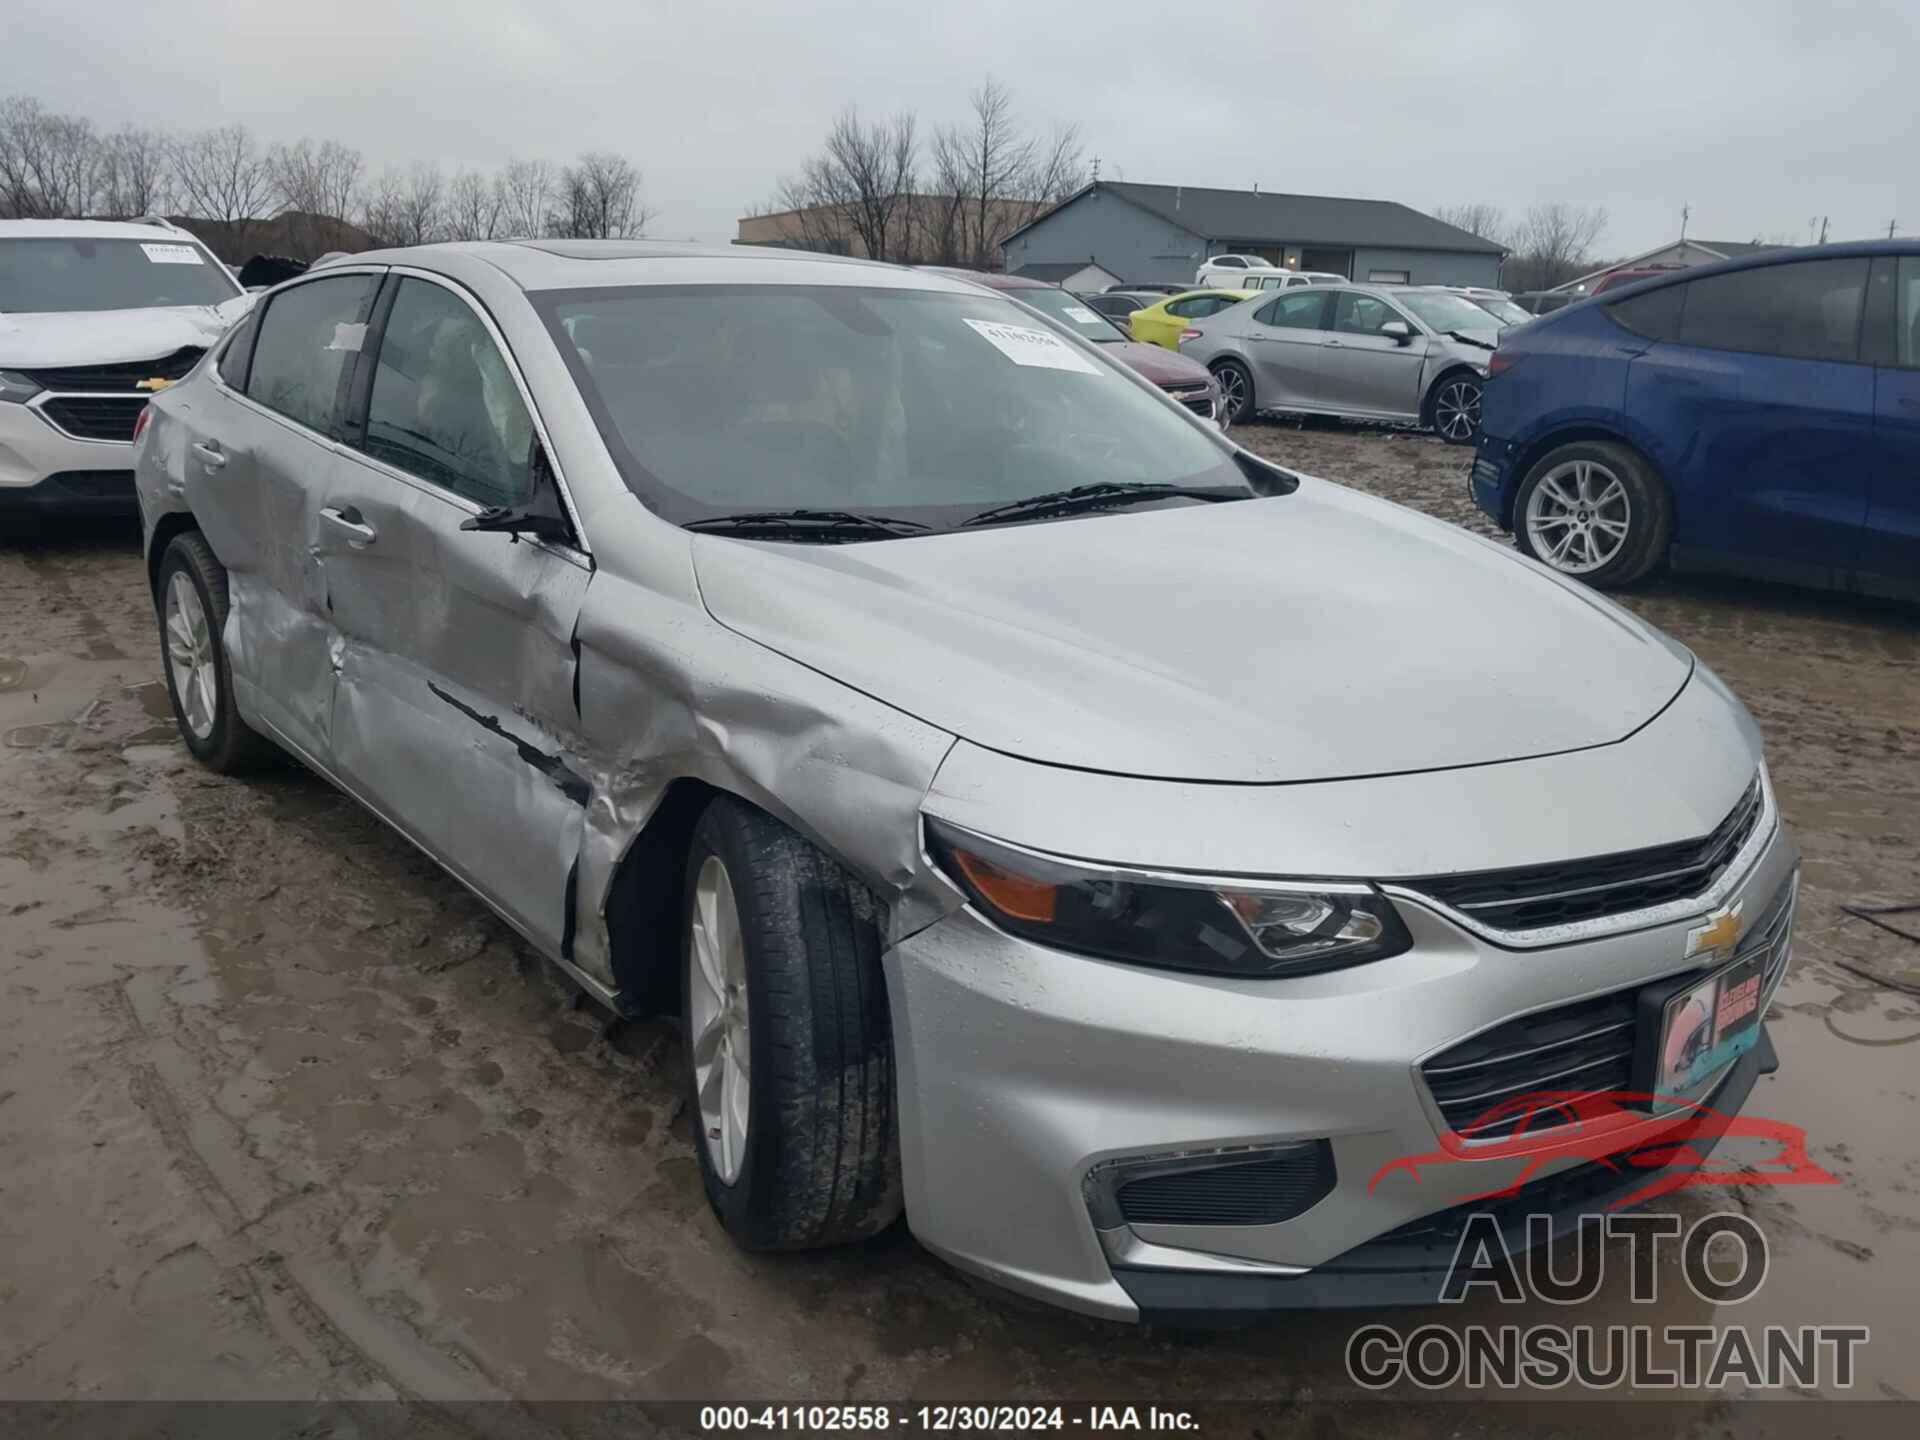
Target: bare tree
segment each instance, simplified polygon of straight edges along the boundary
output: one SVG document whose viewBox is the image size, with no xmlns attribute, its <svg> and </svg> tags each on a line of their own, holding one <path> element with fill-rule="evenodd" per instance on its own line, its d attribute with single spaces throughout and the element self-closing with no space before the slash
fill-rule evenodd
<svg viewBox="0 0 1920 1440">
<path fill-rule="evenodd" d="M 458 240 L 483 240 L 496 238 L 500 231 L 507 203 L 502 180 L 469 170 L 457 174 L 448 187 L 442 231 L 447 238 Z"/>
<path fill-rule="evenodd" d="M 0 213 L 25 218 L 61 218 L 85 216 L 93 206 L 99 141 L 90 120 L 54 112 L 30 97 L 10 97 L 0 103 Z"/>
<path fill-rule="evenodd" d="M 1055 205 L 1080 189 L 1087 183 L 1088 171 L 1078 127 L 1074 125 L 1057 126 L 1048 142 L 1043 145 L 1036 143 L 1032 162 L 1016 197 L 1036 204 Z"/>
<path fill-rule="evenodd" d="M 607 152 L 588 152 L 562 173 L 557 195 L 558 205 L 549 219 L 548 230 L 565 238 L 627 238 L 642 235 L 653 216 L 640 200 L 641 175 L 626 158 Z"/>
<path fill-rule="evenodd" d="M 923 223 L 927 247 L 947 263 L 962 263 L 986 269 L 998 268 L 1002 238 L 1044 208 L 1065 198 L 1085 185 L 1088 173 L 1079 130 L 1072 125 L 1057 127 L 1047 141 L 1022 132 L 1017 125 L 1010 93 L 990 76 L 970 95 L 971 119 L 961 125 L 940 129 L 933 138 L 930 155 L 934 189 L 939 196 L 953 198 L 930 207 Z"/>
<path fill-rule="evenodd" d="M 1438 206 L 1432 211 L 1434 218 L 1486 240 L 1505 245 L 1508 234 L 1508 223 L 1502 210 L 1497 206 L 1483 202 L 1462 202 Z"/>
<path fill-rule="evenodd" d="M 175 192 L 167 135 L 160 130 L 125 125 L 104 138 L 100 146 L 96 177 L 99 207 L 107 214 L 123 218 L 166 213 L 172 208 Z"/>
<path fill-rule="evenodd" d="M 364 191 L 359 224 L 378 246 L 390 246 L 406 243 L 403 237 L 406 228 L 405 209 L 405 182 L 397 172 L 390 167 L 383 170 Z"/>
<path fill-rule="evenodd" d="M 426 244 L 438 239 L 443 219 L 445 183 L 439 168 L 431 163 L 421 163 L 414 166 L 409 173 L 402 195 L 400 216 L 401 230 L 398 243 L 408 245 Z"/>
<path fill-rule="evenodd" d="M 292 258 L 311 259 L 342 246 L 342 223 L 356 210 L 364 167 L 360 152 L 330 140 L 317 145 L 305 138 L 296 144 L 275 146 L 268 154 L 268 165 L 283 212 Z"/>
<path fill-rule="evenodd" d="M 181 201 L 193 215 L 222 224 L 229 254 L 245 255 L 253 224 L 271 203 L 275 184 L 264 158 L 247 126 L 234 124 L 185 136 L 172 147 L 172 168 Z"/>
<path fill-rule="evenodd" d="M 919 150 L 916 117 L 906 112 L 884 122 L 863 123 L 851 106 L 836 118 L 821 153 L 806 160 L 799 174 L 781 183 L 780 195 L 783 207 L 794 212 L 805 248 L 850 254 L 857 238 L 862 253 L 873 259 L 910 259 L 914 183 Z"/>
<path fill-rule="evenodd" d="M 1607 216 L 1603 207 L 1584 207 L 1558 202 L 1531 206 L 1515 227 L 1509 244 L 1513 252 L 1502 278 L 1514 289 L 1545 289 L 1562 284 L 1589 269 L 1594 248 L 1606 228 Z"/>
<path fill-rule="evenodd" d="M 553 167 L 545 160 L 514 160 L 507 165 L 498 179 L 503 205 L 502 222 L 506 236 L 534 238 L 543 234 L 555 183 Z"/>
</svg>

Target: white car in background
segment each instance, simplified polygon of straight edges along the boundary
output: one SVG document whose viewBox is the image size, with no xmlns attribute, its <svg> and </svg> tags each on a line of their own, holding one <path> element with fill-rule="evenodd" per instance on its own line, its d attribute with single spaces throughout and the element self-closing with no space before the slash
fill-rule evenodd
<svg viewBox="0 0 1920 1440">
<path fill-rule="evenodd" d="M 1227 254 L 1211 257 L 1196 271 L 1196 284 L 1202 288 L 1227 288 L 1247 290 L 1282 289 L 1315 284 L 1345 284 L 1348 277 L 1332 272 L 1301 271 L 1276 266 L 1260 256 Z"/>
<path fill-rule="evenodd" d="M 128 223 L 81 221 L 0 221 L 0 515 L 21 512 L 135 515 L 132 444 L 137 419 L 152 394 L 186 375 L 205 352 L 253 303 L 231 273 L 192 234 L 158 219 Z"/>
</svg>

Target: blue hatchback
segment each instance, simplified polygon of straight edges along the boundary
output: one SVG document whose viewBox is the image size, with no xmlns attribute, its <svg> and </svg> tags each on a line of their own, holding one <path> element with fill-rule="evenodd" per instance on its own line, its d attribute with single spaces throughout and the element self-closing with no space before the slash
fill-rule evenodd
<svg viewBox="0 0 1920 1440">
<path fill-rule="evenodd" d="M 1726 570 L 1803 584 L 1920 598 L 1920 242 L 1879 242 L 1774 251 L 1652 279 L 1573 306 L 1507 333 L 1491 362 L 1471 483 L 1475 502 L 1515 535 L 1520 549 L 1553 568 L 1601 587 L 1626 586 L 1663 565 Z"/>
</svg>

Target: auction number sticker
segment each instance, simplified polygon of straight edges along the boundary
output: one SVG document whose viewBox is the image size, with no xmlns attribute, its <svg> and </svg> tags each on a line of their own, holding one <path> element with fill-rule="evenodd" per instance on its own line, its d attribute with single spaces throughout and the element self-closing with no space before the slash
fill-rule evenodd
<svg viewBox="0 0 1920 1440">
<path fill-rule="evenodd" d="M 140 246 L 149 262 L 157 264 L 180 264 L 199 265 L 203 263 L 197 248 L 188 244 L 153 243 L 141 242 Z"/>
<path fill-rule="evenodd" d="M 1102 317 L 1088 307 L 1070 305 L 1063 308 L 1063 313 L 1069 318 L 1082 325 L 1099 325 L 1103 323 Z"/>
<path fill-rule="evenodd" d="M 1041 368 L 1098 375 L 1102 372 L 1095 365 L 1057 336 L 1043 330 L 1002 323 L 966 318 L 965 323 L 1014 363 L 1024 367 Z"/>
</svg>

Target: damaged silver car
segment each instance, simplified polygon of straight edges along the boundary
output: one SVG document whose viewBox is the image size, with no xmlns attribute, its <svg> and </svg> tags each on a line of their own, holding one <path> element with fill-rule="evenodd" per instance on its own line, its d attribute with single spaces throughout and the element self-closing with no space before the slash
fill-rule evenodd
<svg viewBox="0 0 1920 1440">
<path fill-rule="evenodd" d="M 282 286 L 146 414 L 136 467 L 168 684 L 186 746 L 220 772 L 290 752 L 390 822 L 612 1010 L 680 1013 L 700 1168 L 719 1223 L 748 1248 L 803 1248 L 869 1236 L 899 1217 L 951 1263 L 1034 1297 L 1120 1319 L 1433 1298 L 1461 1222 L 1460 1197 L 1527 1180 L 1519 1207 L 1571 1218 L 1647 1170 L 1514 1152 L 1573 1128 L 1533 1094 L 1618 1095 L 1620 1145 L 1657 1141 L 1703 1102 L 1730 1113 L 1773 1060 L 1761 1020 L 1787 963 L 1797 868 L 1745 709 L 1690 653 L 1583 588 L 1455 528 L 1257 459 L 1119 365 L 1005 297 L 940 274 L 779 251 L 520 241 L 429 247 L 341 259 Z M 1705 1008 L 1718 1027 L 1700 1047 L 1665 1046 L 1675 1016 Z"/>
</svg>

